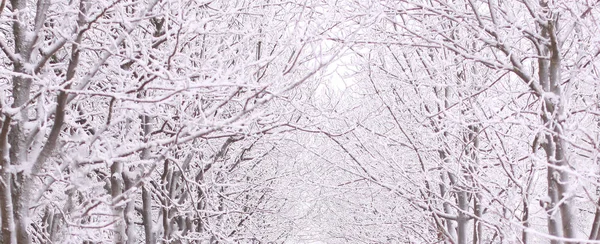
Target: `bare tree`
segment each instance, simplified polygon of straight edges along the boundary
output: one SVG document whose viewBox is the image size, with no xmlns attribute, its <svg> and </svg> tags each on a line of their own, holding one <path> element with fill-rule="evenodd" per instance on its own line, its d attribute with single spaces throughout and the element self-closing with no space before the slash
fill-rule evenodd
<svg viewBox="0 0 600 244">
<path fill-rule="evenodd" d="M 280 109 L 271 103 L 308 80 L 335 58 L 336 50 L 331 50 L 326 59 L 316 59 L 314 46 L 321 45 L 321 35 L 329 31 L 299 17 L 319 14 L 312 6 L 283 2 L 212 1 L 37 1 L 2 1 L 0 19 L 2 62 L 13 69 L 1 71 L 2 89 L 0 147 L 2 153 L 0 195 L 3 243 L 112 241 L 118 243 L 193 241 L 229 242 L 247 239 L 252 220 L 269 201 L 269 178 L 279 173 L 256 167 L 262 160 L 256 156 L 266 154 L 272 148 L 259 146 L 267 133 L 281 125 Z M 274 234 L 255 238 L 275 238 Z M 296 33 L 304 33 L 300 39 Z"/>
<path fill-rule="evenodd" d="M 580 128 L 580 123 L 595 129 L 595 98 L 588 91 L 597 90 L 596 73 L 592 68 L 597 63 L 595 49 L 588 46 L 597 27 L 593 22 L 596 3 L 565 3 L 554 1 L 384 1 L 377 4 L 355 3 L 362 7 L 347 10 L 349 15 L 372 17 L 357 20 L 356 26 L 366 27 L 359 37 L 330 39 L 342 43 L 352 43 L 355 59 L 365 62 L 353 65 L 360 70 L 354 77 L 355 83 L 347 99 L 364 99 L 356 111 L 364 115 L 339 115 L 350 124 L 358 124 L 357 134 L 363 129 L 370 133 L 351 138 L 335 138 L 335 144 L 351 158 L 334 164 L 360 180 L 349 181 L 357 185 L 368 182 L 394 193 L 389 197 L 401 203 L 413 202 L 414 210 L 403 213 L 394 220 L 428 216 L 435 235 L 421 235 L 422 242 L 434 242 L 432 236 L 454 243 L 518 242 L 534 242 L 541 239 L 548 239 L 555 243 L 581 242 L 584 233 L 596 239 L 597 226 L 594 214 L 597 201 L 589 189 L 596 189 L 595 173 L 589 174 L 586 168 L 594 167 L 596 147 L 591 130 Z M 402 150 L 407 159 L 404 168 L 390 169 L 399 160 L 389 151 Z M 396 186 L 394 178 L 383 171 L 404 175 L 401 186 Z M 377 219 L 383 217 L 376 213 L 359 215 L 365 218 Z M 371 240 L 370 231 L 356 237 Z M 425 211 L 431 215 L 414 215 L 414 211 Z M 545 229 L 539 228 L 541 219 L 545 219 Z M 538 180 L 543 173 L 545 180 L 544 185 Z M 364 202 L 353 198 L 352 203 Z M 399 145 L 389 149 L 385 145 Z M 587 51 L 576 51 L 585 46 Z"/>
</svg>

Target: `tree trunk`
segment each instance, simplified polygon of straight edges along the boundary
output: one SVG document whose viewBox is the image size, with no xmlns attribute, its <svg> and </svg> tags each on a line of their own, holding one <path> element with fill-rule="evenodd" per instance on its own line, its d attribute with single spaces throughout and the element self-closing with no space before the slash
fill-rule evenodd
<svg viewBox="0 0 600 244">
<path fill-rule="evenodd" d="M 468 215 L 467 217 L 466 213 L 468 210 L 468 204 L 467 193 L 463 190 L 461 190 L 461 191 L 457 193 L 457 199 L 459 211 L 458 213 L 457 224 L 457 232 L 458 237 L 457 242 L 459 244 L 465 244 L 467 243 Z"/>
<path fill-rule="evenodd" d="M 152 244 L 156 243 L 154 233 L 153 227 L 152 210 L 152 200 L 151 193 L 149 187 L 151 186 L 143 185 L 142 188 L 142 205 L 143 209 L 142 215 L 145 234 L 145 244 Z M 151 119 L 149 116 L 142 116 L 142 125 L 145 139 L 149 137 L 152 130 Z M 140 156 L 141 160 L 147 160 L 150 155 L 150 149 L 147 148 L 143 150 Z"/>
<path fill-rule="evenodd" d="M 124 187 L 123 176 L 123 162 L 113 162 L 111 169 L 111 194 L 113 201 L 113 214 L 116 219 L 116 222 L 114 226 L 114 239 L 115 243 L 125 243 L 126 239 L 126 225 L 123 221 L 123 215 L 125 206 L 121 202 L 123 198 L 122 195 Z"/>
<path fill-rule="evenodd" d="M 445 220 L 447 232 L 449 233 L 450 237 L 453 241 L 457 239 L 457 234 L 452 220 L 447 219 Z M 446 187 L 443 182 L 448 182 L 446 178 L 445 173 L 441 173 L 440 176 L 442 183 L 439 184 L 441 196 L 444 197 L 447 193 Z M 445 201 L 442 203 L 443 209 L 445 214 L 452 215 L 452 208 L 449 202 Z M 444 153 L 440 151 L 440 155 L 444 155 Z"/>
<path fill-rule="evenodd" d="M 538 59 L 540 84 L 546 94 L 541 94 L 543 99 L 542 114 L 542 120 L 548 132 L 545 137 L 546 141 L 544 147 L 546 153 L 548 166 L 548 173 L 547 177 L 548 185 L 548 195 L 551 201 L 550 207 L 558 204 L 560 212 L 560 223 L 556 220 L 554 215 L 550 214 L 548 223 L 550 233 L 558 234 L 556 229 L 559 223 L 565 237 L 570 238 L 575 238 L 574 219 L 571 197 L 569 191 L 569 173 L 563 167 L 569 167 L 566 155 L 566 144 L 564 140 L 565 108 L 565 98 L 562 93 L 561 84 L 561 56 L 555 28 L 557 24 L 557 20 L 550 20 L 546 26 L 542 26 L 542 36 L 550 38 L 550 44 L 542 49 L 541 56 L 549 56 L 550 60 Z"/>
<path fill-rule="evenodd" d="M 483 225 L 480 219 L 482 219 L 483 210 L 481 206 L 482 198 L 479 189 L 475 180 L 471 178 L 472 186 L 475 191 L 473 198 L 473 213 L 475 217 L 473 224 L 473 244 L 478 244 L 482 241 L 483 235 Z M 479 147 L 479 139 L 478 135 L 480 131 L 480 127 L 476 125 L 470 125 L 468 134 L 467 143 L 469 143 L 473 146 L 467 148 L 467 155 L 470 155 L 471 160 L 473 164 L 469 166 L 470 173 L 476 176 L 479 170 L 479 157 L 478 153 Z"/>
</svg>

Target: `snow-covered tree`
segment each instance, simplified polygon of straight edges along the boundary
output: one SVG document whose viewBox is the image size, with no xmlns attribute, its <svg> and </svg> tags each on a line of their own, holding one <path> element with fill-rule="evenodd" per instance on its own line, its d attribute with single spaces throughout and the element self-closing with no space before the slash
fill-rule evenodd
<svg viewBox="0 0 600 244">
<path fill-rule="evenodd" d="M 321 14 L 318 2 L 303 4 L 280 1 L 89 1 L 12 0 L 0 2 L 0 47 L 3 53 L 0 77 L 2 81 L 0 150 L 1 154 L 0 214 L 2 218 L 2 243 L 58 242 L 65 243 L 115 242 L 120 243 L 193 242 L 249 242 L 281 239 L 286 229 L 272 228 L 267 214 L 278 210 L 280 204 L 271 195 L 270 183 L 283 172 L 262 160 L 272 149 L 268 135 L 285 123 L 285 108 L 273 101 L 286 99 L 286 94 L 308 80 L 335 58 L 335 50 L 330 48 L 326 58 L 317 52 L 330 25 L 317 22 Z"/>
</svg>

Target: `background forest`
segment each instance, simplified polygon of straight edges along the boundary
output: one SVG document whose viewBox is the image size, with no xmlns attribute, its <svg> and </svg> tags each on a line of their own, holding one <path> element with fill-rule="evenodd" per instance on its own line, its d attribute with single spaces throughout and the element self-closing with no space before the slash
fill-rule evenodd
<svg viewBox="0 0 600 244">
<path fill-rule="evenodd" d="M 1 244 L 50 243 L 452 243 L 600 243 L 600 0 L 345 0 L 0 0 L 0 208 Z"/>
</svg>

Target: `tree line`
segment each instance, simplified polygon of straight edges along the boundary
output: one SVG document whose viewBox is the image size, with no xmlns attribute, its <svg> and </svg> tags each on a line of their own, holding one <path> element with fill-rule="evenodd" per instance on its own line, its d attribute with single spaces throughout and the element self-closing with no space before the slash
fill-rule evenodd
<svg viewBox="0 0 600 244">
<path fill-rule="evenodd" d="M 0 87 L 0 210 L 2 243 L 298 243 L 314 241 L 333 243 L 593 243 L 600 240 L 599 175 L 600 105 L 598 68 L 599 1 L 506 0 L 296 1 L 226 1 L 122 0 L 100 1 L 2 0 L 0 4 Z"/>
</svg>

